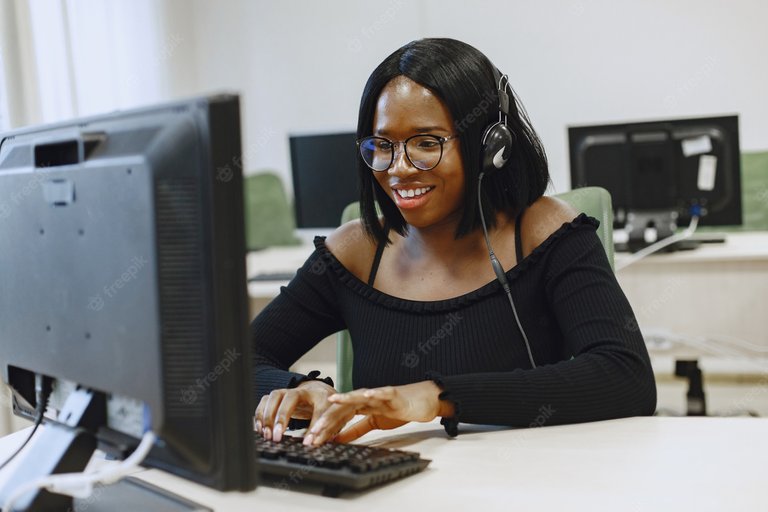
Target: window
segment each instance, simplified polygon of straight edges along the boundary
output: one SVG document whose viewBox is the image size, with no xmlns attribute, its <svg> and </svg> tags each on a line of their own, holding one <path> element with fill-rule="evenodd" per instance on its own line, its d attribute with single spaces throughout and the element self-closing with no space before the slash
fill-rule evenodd
<svg viewBox="0 0 768 512">
<path fill-rule="evenodd" d="M 3 48 L 0 46 L 0 131 L 5 131 L 11 128 L 9 121 L 9 112 L 8 97 L 6 88 L 5 73 L 5 67 L 3 59 Z"/>
</svg>

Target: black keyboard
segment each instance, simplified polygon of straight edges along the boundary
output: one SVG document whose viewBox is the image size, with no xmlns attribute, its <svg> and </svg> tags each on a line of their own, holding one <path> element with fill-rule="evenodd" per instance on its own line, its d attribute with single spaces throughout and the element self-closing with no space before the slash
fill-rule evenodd
<svg viewBox="0 0 768 512">
<path fill-rule="evenodd" d="M 255 433 L 258 471 L 279 488 L 292 489 L 304 483 L 320 484 L 324 487 L 323 496 L 337 497 L 344 490 L 361 490 L 419 472 L 428 466 L 431 461 L 426 459 L 420 459 L 420 453 L 354 444 L 328 443 L 315 447 L 304 446 L 300 437 L 284 435 L 280 442 L 267 441 L 259 433 Z"/>
</svg>

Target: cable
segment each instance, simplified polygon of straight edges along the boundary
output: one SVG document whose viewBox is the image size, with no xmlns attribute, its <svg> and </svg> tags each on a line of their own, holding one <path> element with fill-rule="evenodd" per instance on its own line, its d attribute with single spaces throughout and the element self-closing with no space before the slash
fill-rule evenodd
<svg viewBox="0 0 768 512">
<path fill-rule="evenodd" d="M 0 466 L 0 472 L 23 450 L 33 437 L 41 423 L 42 423 L 50 394 L 49 390 L 45 389 L 43 376 L 39 374 L 35 374 L 35 383 L 36 405 L 34 425 L 30 433 L 24 441 L 11 456 L 7 458 Z"/>
<path fill-rule="evenodd" d="M 511 306 L 516 323 L 524 341 L 530 363 L 532 368 L 536 368 L 529 341 L 519 318 L 511 293 L 510 287 L 503 268 L 495 254 L 492 248 L 489 237 L 482 207 L 481 186 L 484 173 L 480 172 L 478 180 L 478 202 L 482 226 L 485 240 L 493 269 L 507 296 Z"/>
<path fill-rule="evenodd" d="M 1 509 L 6 512 L 12 512 L 14 503 L 20 498 L 32 491 L 38 489 L 44 489 L 52 493 L 62 494 L 78 498 L 87 498 L 91 495 L 94 485 L 99 484 L 107 485 L 118 481 L 128 475 L 137 468 L 148 454 L 155 443 L 156 437 L 151 431 L 146 431 L 138 446 L 130 456 L 120 463 L 92 473 L 66 473 L 46 476 L 21 486 L 11 493 Z"/>
<path fill-rule="evenodd" d="M 645 334 L 646 342 L 651 341 L 663 340 L 670 344 L 677 344 L 693 348 L 700 351 L 705 351 L 714 356 L 729 357 L 742 360 L 745 365 L 753 367 L 757 371 L 765 373 L 768 368 L 763 359 L 752 357 L 752 354 L 746 353 L 741 350 L 721 337 L 705 337 L 673 332 L 660 329 L 647 329 Z"/>
<path fill-rule="evenodd" d="M 639 251 L 633 254 L 616 265 L 616 272 L 617 272 L 633 264 L 647 256 L 674 243 L 691 237 L 695 231 L 700 217 L 697 215 L 692 215 L 690 224 L 686 230 L 681 233 L 672 235 L 646 247 Z"/>
</svg>

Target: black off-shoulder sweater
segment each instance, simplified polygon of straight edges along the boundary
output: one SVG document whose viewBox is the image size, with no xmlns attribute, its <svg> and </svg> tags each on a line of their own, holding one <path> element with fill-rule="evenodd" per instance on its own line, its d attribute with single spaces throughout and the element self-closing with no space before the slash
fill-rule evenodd
<svg viewBox="0 0 768 512">
<path fill-rule="evenodd" d="M 254 385 L 256 400 L 273 389 L 292 387 L 302 376 L 287 369 L 322 339 L 342 329 L 349 329 L 354 346 L 353 388 L 406 384 L 431 379 L 443 390 L 439 398 L 454 402 L 455 417 L 443 422 L 450 433 L 458 422 L 515 426 L 552 425 L 652 414 L 656 404 L 656 389 L 647 350 L 630 305 L 619 286 L 595 231 L 599 221 L 583 214 L 564 224 L 507 273 L 518 313 L 529 340 L 537 368 L 532 369 L 506 295 L 496 280 L 462 296 L 438 301 L 409 301 L 380 292 L 350 273 L 326 247 L 322 237 L 315 238 L 316 249 L 287 286 L 253 321 L 251 329 L 254 352 Z"/>
</svg>

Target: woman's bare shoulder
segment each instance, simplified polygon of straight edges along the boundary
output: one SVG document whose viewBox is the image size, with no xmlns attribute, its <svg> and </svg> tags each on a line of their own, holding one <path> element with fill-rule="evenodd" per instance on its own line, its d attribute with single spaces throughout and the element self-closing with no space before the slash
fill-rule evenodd
<svg viewBox="0 0 768 512">
<path fill-rule="evenodd" d="M 329 235 L 325 242 L 327 248 L 343 266 L 361 280 L 365 280 L 376 251 L 376 244 L 367 234 L 361 221 L 357 219 L 343 224 Z"/>
<path fill-rule="evenodd" d="M 523 242 L 523 252 L 525 257 L 548 238 L 564 224 L 570 222 L 576 218 L 579 212 L 566 202 L 550 196 L 542 196 L 527 208 L 522 219 L 521 233 Z"/>
</svg>

